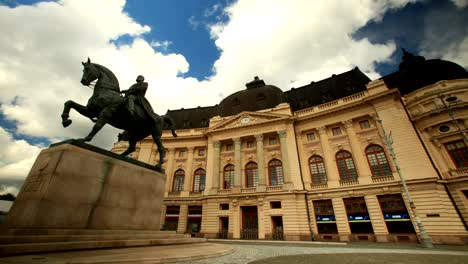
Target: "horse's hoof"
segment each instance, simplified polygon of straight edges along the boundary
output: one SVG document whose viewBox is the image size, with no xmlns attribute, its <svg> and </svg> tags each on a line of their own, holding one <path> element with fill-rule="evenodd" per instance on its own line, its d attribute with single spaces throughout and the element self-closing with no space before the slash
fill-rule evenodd
<svg viewBox="0 0 468 264">
<path fill-rule="evenodd" d="M 62 123 L 63 127 L 68 127 L 72 122 L 72 120 L 70 119 L 65 119 L 67 120 L 63 120 Z"/>
</svg>

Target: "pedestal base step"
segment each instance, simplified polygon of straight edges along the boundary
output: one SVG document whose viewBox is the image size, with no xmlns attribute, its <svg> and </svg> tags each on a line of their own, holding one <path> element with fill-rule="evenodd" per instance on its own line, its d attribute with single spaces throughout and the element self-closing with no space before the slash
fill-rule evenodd
<svg viewBox="0 0 468 264">
<path fill-rule="evenodd" d="M 130 230 L 56 230 L 33 230 L 35 229 L 25 230 L 18 229 L 16 230 L 8 230 L 2 233 L 5 235 L 0 235 L 0 255 L 10 255 L 26 253 L 48 252 L 57 251 L 108 248 L 122 247 L 164 245 L 169 245 L 195 243 L 200 243 L 208 241 L 204 238 L 191 238 L 189 234 L 177 234 L 173 231 L 152 231 Z"/>
</svg>

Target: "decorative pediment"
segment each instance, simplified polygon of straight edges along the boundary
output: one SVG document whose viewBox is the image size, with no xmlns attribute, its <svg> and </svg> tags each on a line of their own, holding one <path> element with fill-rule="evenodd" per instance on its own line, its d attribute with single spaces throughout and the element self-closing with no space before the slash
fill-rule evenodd
<svg viewBox="0 0 468 264">
<path fill-rule="evenodd" d="M 249 112 L 243 112 L 231 117 L 216 125 L 208 129 L 208 132 L 211 132 L 219 130 L 229 129 L 255 125 L 287 119 L 290 117 L 288 115 L 278 114 L 267 113 Z"/>
</svg>

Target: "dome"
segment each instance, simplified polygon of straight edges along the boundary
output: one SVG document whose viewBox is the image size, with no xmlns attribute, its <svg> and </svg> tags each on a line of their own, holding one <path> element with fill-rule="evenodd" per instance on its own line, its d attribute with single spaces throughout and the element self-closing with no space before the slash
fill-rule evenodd
<svg viewBox="0 0 468 264">
<path fill-rule="evenodd" d="M 243 111 L 256 111 L 264 109 L 272 108 L 285 101 L 285 97 L 281 89 L 272 85 L 266 85 L 265 82 L 257 77 L 255 77 L 253 81 L 246 84 L 246 89 L 232 94 L 222 100 L 218 107 L 219 114 L 221 117 L 234 115 Z"/>
<path fill-rule="evenodd" d="M 403 49 L 403 54 L 402 61 L 399 66 L 398 77 L 398 87 L 402 94 L 407 94 L 418 89 L 435 83 L 442 80 L 448 80 L 468 78 L 468 74 L 466 70 L 458 64 L 448 61 L 437 59 L 426 60 L 423 56 L 415 56 Z"/>
</svg>

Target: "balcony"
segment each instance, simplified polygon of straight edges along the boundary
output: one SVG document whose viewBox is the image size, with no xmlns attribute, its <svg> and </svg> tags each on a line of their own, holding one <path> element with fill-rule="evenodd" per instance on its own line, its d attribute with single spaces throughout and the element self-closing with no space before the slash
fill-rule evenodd
<svg viewBox="0 0 468 264">
<path fill-rule="evenodd" d="M 218 194 L 223 195 L 227 194 L 231 194 L 232 193 L 232 189 L 220 189 L 219 191 L 218 189 Z"/>
<path fill-rule="evenodd" d="M 394 176 L 392 175 L 378 176 L 372 175 L 372 182 L 377 183 L 381 182 L 394 181 Z"/>
<path fill-rule="evenodd" d="M 339 180 L 340 186 L 350 186 L 357 185 L 359 184 L 359 180 L 357 178 L 355 179 L 341 179 Z"/>
<path fill-rule="evenodd" d="M 254 193 L 256 191 L 256 187 L 249 187 L 247 188 L 243 188 L 241 189 L 241 193 Z"/>
<path fill-rule="evenodd" d="M 274 186 L 268 186 L 266 187 L 267 191 L 267 192 L 276 191 L 282 191 L 282 185 L 278 185 Z"/>
<path fill-rule="evenodd" d="M 464 168 L 460 168 L 453 170 L 450 172 L 453 177 L 455 177 L 468 176 L 468 167 L 462 167 Z"/>
<path fill-rule="evenodd" d="M 311 189 L 315 190 L 318 189 L 323 189 L 328 188 L 328 183 L 326 182 L 322 183 L 311 183 L 310 185 Z"/>
<path fill-rule="evenodd" d="M 180 196 L 180 192 L 168 192 L 168 197 L 179 197 Z"/>
</svg>

